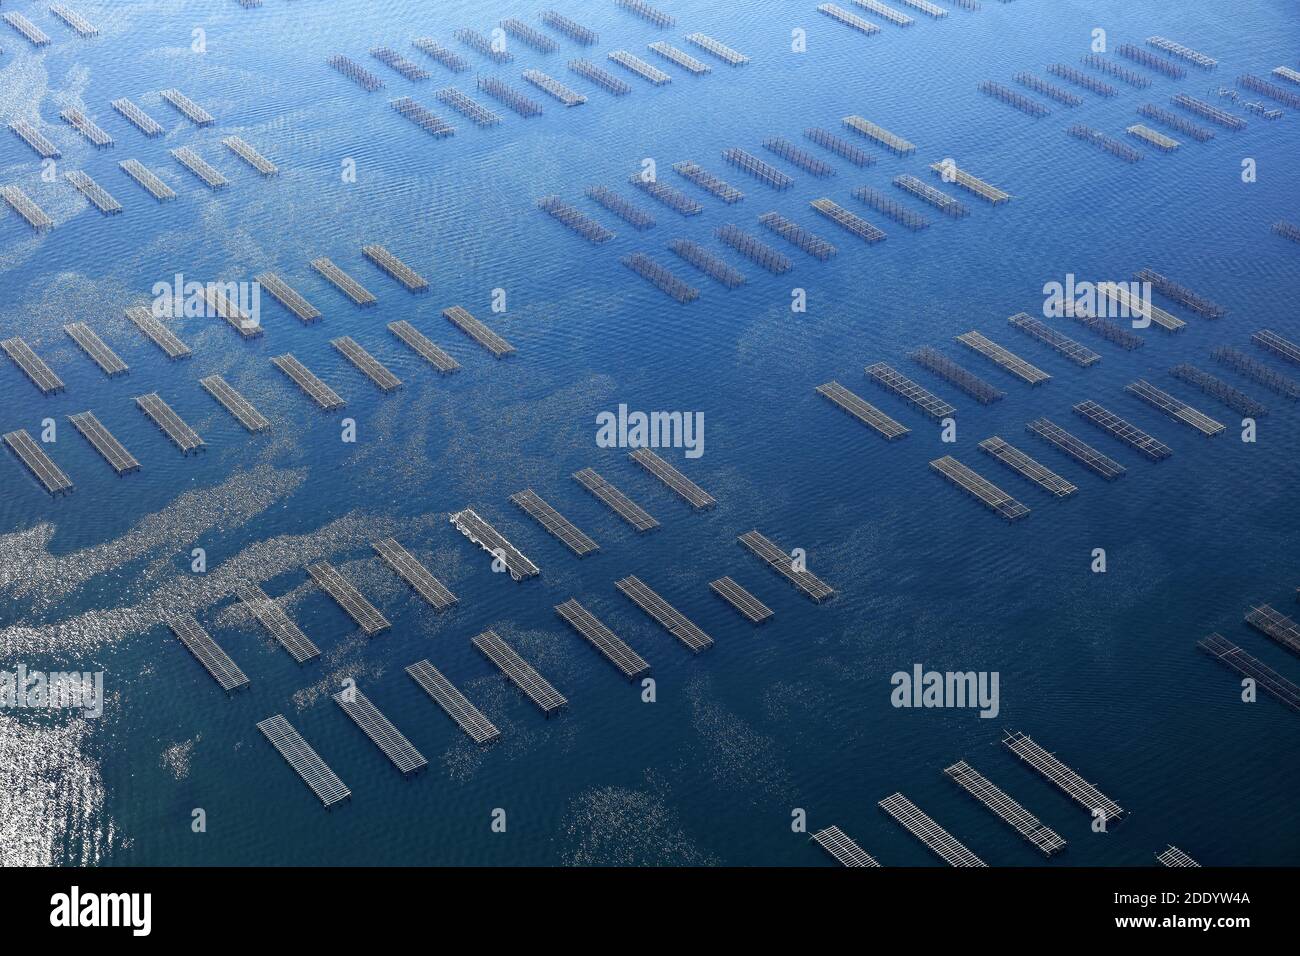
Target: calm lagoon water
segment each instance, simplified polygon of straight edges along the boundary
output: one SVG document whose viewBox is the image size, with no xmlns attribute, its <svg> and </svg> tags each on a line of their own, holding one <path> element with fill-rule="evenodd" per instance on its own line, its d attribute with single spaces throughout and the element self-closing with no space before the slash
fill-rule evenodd
<svg viewBox="0 0 1300 956">
<path fill-rule="evenodd" d="M 936 862 L 875 805 L 901 790 L 992 865 L 1040 865 L 1038 855 L 943 776 L 943 767 L 966 758 L 1070 841 L 1055 865 L 1146 865 L 1170 842 L 1207 864 L 1291 864 L 1300 850 L 1296 716 L 1271 699 L 1244 706 L 1233 674 L 1195 650 L 1195 640 L 1216 629 L 1295 680 L 1300 662 L 1241 623 L 1246 608 L 1264 601 L 1290 612 L 1297 581 L 1297 409 L 1275 396 L 1255 444 L 1243 444 L 1234 414 L 1167 375 L 1265 327 L 1299 338 L 1300 253 L 1268 226 L 1300 215 L 1298 113 L 1128 164 L 1064 134 L 1077 120 L 1122 138 L 1139 105 L 1185 91 L 1217 102 L 1216 87 L 1296 61 L 1300 18 L 1287 0 L 1021 0 L 862 36 L 798 2 L 662 0 L 679 25 L 663 31 L 607 2 L 417 2 L 113 3 L 78 0 L 102 36 L 81 41 L 37 3 L 15 2 L 54 39 L 39 52 L 8 30 L 0 57 L 0 118 L 37 117 L 63 150 L 60 171 L 82 167 L 124 202 L 123 216 L 102 218 L 65 182 L 44 182 L 36 156 L 13 135 L 0 140 L 0 181 L 21 185 L 57 222 L 38 236 L 12 212 L 0 217 L 0 327 L 29 341 L 68 384 L 44 399 L 10 362 L 0 368 L 2 430 L 59 425 L 51 454 L 77 484 L 72 496 L 51 501 L 8 453 L 0 498 L 0 664 L 106 672 L 105 716 L 0 713 L 0 853 L 5 863 L 188 864 L 829 864 L 790 824 L 797 807 L 815 828 L 836 823 L 887 865 Z M 589 103 L 480 130 L 457 116 L 455 137 L 434 141 L 387 108 L 407 94 L 450 117 L 433 92 L 451 82 L 472 93 L 473 73 L 409 82 L 368 57 L 369 48 L 432 35 L 493 72 L 451 34 L 512 15 L 533 22 L 550 5 L 598 31 L 600 45 L 541 54 L 516 44 L 504 78 L 536 66 L 587 92 Z M 1122 279 L 1155 267 L 1231 309 L 1216 322 L 1169 305 L 1189 326 L 1128 353 L 1072 327 L 1104 360 L 1081 370 L 1006 326 L 1008 315 L 1042 309 L 1043 285 L 1066 277 Z M 1097 27 L 1113 46 L 1162 33 L 1219 58 L 1219 68 L 1099 97 L 1037 121 L 979 93 L 977 85 L 1086 55 Z M 193 359 L 170 364 L 121 314 L 171 277 L 237 280 L 277 270 L 326 314 L 309 327 L 266 300 L 263 337 L 243 342 L 218 320 L 181 320 Z M 916 143 L 917 154 L 860 169 L 829 155 L 837 174 L 777 193 L 722 163 L 721 150 L 838 123 L 856 112 Z M 668 456 L 720 502 L 695 514 L 617 450 L 596 447 L 595 416 L 619 405 L 704 413 L 704 457 Z M 680 38 L 698 29 L 748 53 L 753 62 L 697 78 L 664 63 L 674 82 L 616 99 L 564 70 L 567 59 Z M 997 209 L 963 195 L 973 214 L 911 234 L 850 198 L 856 185 L 880 187 L 948 156 L 1015 195 Z M 648 158 L 686 191 L 669 166 L 691 158 L 747 191 L 735 208 L 699 193 L 706 212 L 689 220 L 656 206 L 657 226 L 639 234 L 581 196 L 599 182 L 651 206 L 622 182 Z M 719 245 L 712 230 L 774 209 L 834 241 L 840 253 L 823 264 L 791 248 L 794 270 L 774 278 Z M 1000 673 L 1000 714 L 892 708 L 890 674 L 914 666 Z M 1131 812 L 1109 835 L 999 745 L 1004 727 L 1027 731 Z M 352 803 L 327 814 L 254 726 L 282 711 L 353 790 Z M 654 665 L 657 701 L 650 705 L 551 610 L 575 595 Z M 350 676 L 430 761 L 427 772 L 405 781 L 328 697 Z M 570 698 L 569 712 L 546 721 L 469 644 L 491 626 Z M 503 731 L 497 746 L 476 749 L 403 672 L 424 657 L 444 671 Z M 233 585 L 257 578 L 324 651 L 301 669 L 238 611 Z M 613 581 L 634 572 L 715 637 L 715 648 L 694 658 L 617 593 Z M 228 700 L 164 627 L 172 614 L 193 612 L 253 681 Z M 541 579 L 516 585 L 446 522 L 471 504 L 542 566 Z M 885 360 L 958 404 L 958 441 L 865 380 L 863 366 Z M 751 527 L 807 554 L 810 568 L 840 592 L 816 607 L 736 544 Z M 1033 508 L 1027 520 L 1008 526 L 943 482 L 926 463 L 951 452 Z M 392 631 L 368 641 L 307 578 L 304 565 L 327 558 L 392 620 Z M 370 540 L 396 535 L 461 598 L 437 617 L 375 558 Z M 1129 467 L 1109 485 L 1024 433 L 1025 422 L 1048 414 Z M 1081 486 L 1073 499 L 1056 501 L 985 458 L 975 444 L 999 433 Z M 1174 457 L 1154 465 L 1076 419 L 1069 406 L 1090 397 L 1169 443 Z M 343 394 L 359 440 L 340 442 L 341 416 L 318 413 L 268 361 L 289 350 Z M 886 443 L 833 408 L 813 390 L 834 377 L 914 429 L 904 442 Z M 601 544 L 581 563 L 506 500 L 531 486 Z M 1005 389 L 1006 399 L 982 408 L 907 359 L 929 343 Z M 1123 393 L 1143 376 L 1230 425 L 1207 441 Z M 639 537 L 568 477 L 592 465 L 663 522 Z M 1030 390 L 951 341 L 979 328 L 1054 376 Z M 119 480 L 65 420 L 89 407 L 144 464 Z M 208 441 L 206 454 L 183 458 L 133 404 L 156 390 Z M 682 236 L 724 253 L 750 280 L 729 292 L 674 258 L 665 244 Z M 248 436 L 196 383 L 221 373 L 274 421 L 266 435 Z M 639 249 L 701 287 L 700 300 L 682 307 L 619 264 Z M 519 350 L 498 363 L 438 314 L 455 303 L 484 318 Z M 413 297 L 361 258 L 366 242 L 383 242 L 431 280 L 430 293 Z M 534 208 L 555 192 L 619 234 L 591 246 Z M 464 365 L 441 379 L 384 329 L 408 319 Z M 132 367 L 108 381 L 60 329 L 87 320 Z M 888 241 L 867 248 L 807 207 L 827 195 L 886 229 Z M 744 623 L 706 585 L 730 573 L 777 612 L 762 629 Z M 405 381 L 383 396 L 328 344 L 350 334 Z M 373 309 L 356 309 L 307 265 L 326 254 L 380 296 Z M 97 153 L 57 119 L 75 104 L 107 127 L 117 146 Z M 232 179 L 210 194 L 166 153 L 190 145 Z M 114 167 L 135 156 L 181 194 L 159 206 Z M 324 65 L 338 51 L 372 66 L 388 86 L 369 95 Z M 264 181 L 219 145 L 237 132 L 283 169 Z M 108 107 L 128 95 L 168 127 L 149 141 Z M 159 99 L 177 86 L 218 117 L 198 130 Z M 1107 573 L 1090 573 L 1093 548 L 1106 549 Z M 192 549 L 205 550 L 207 573 L 191 573 Z M 807 312 L 790 311 L 793 288 L 806 290 Z M 495 808 L 507 811 L 507 833 L 490 831 Z"/>
</svg>

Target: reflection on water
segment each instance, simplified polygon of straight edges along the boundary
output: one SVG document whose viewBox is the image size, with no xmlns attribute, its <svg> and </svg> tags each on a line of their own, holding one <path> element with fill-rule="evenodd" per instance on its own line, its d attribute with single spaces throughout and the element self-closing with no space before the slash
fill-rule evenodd
<svg viewBox="0 0 1300 956">
<path fill-rule="evenodd" d="M 338 0 L 322 5 L 79 1 L 102 35 L 85 43 L 55 23 L 40 54 L 11 37 L 0 60 L 0 119 L 35 118 L 64 151 L 60 169 L 84 169 L 127 206 L 123 216 L 101 218 L 13 137 L 0 137 L 0 182 L 17 182 L 58 221 L 38 237 L 11 213 L 0 216 L 0 336 L 23 335 L 69 386 L 45 399 L 6 361 L 0 369 L 1 430 L 59 425 L 50 453 L 77 485 L 74 495 L 52 502 L 10 460 L 0 495 L 0 665 L 106 671 L 109 715 L 96 722 L 1 712 L 0 863 L 824 863 L 788 826 L 795 806 L 816 826 L 838 823 L 889 864 L 929 863 L 873 806 L 900 788 L 996 864 L 1041 864 L 942 778 L 941 768 L 965 756 L 1071 840 L 1068 864 L 1150 864 L 1150 849 L 1175 841 L 1204 862 L 1292 862 L 1300 846 L 1291 797 L 1300 781 L 1292 715 L 1268 701 L 1244 709 L 1232 677 L 1194 651 L 1194 639 L 1217 629 L 1293 677 L 1294 662 L 1240 625 L 1243 607 L 1293 593 L 1298 425 L 1294 409 L 1277 407 L 1254 444 L 1194 438 L 1123 393 L 1140 376 L 1181 394 L 1166 370 L 1267 325 L 1300 339 L 1300 318 L 1276 306 L 1300 292 L 1294 248 L 1267 235 L 1274 218 L 1300 216 L 1287 170 L 1300 145 L 1295 122 L 1264 123 L 1128 167 L 1065 136 L 1063 112 L 1037 123 L 978 93 L 978 82 L 1079 59 L 1100 22 L 1115 44 L 1161 33 L 1217 55 L 1226 70 L 1261 72 L 1294 58 L 1295 14 L 1265 3 L 1249 18 L 1218 2 L 993 4 L 867 38 L 788 3 L 674 0 L 682 32 L 702 30 L 752 55 L 751 64 L 547 112 L 435 142 L 396 117 L 387 101 L 408 93 L 428 105 L 450 74 L 421 85 L 385 72 L 386 90 L 370 97 L 326 68 L 327 53 L 365 51 L 537 11 L 522 0 Z M 1230 316 L 1169 337 L 1153 330 L 1134 354 L 1089 339 L 1104 361 L 1079 370 L 1010 330 L 1006 316 L 1040 308 L 1043 283 L 1074 275 L 1121 280 L 1148 265 L 1231 307 Z M 1117 840 L 1088 840 L 1087 820 L 997 747 L 998 728 L 965 714 L 892 710 L 887 675 L 914 665 L 1001 672 L 1003 714 L 1135 811 Z M 689 158 L 745 188 L 746 201 L 686 219 L 656 206 L 656 227 L 640 234 L 591 207 L 619 236 L 592 248 L 536 211 L 538 196 L 620 183 L 650 157 L 662 172 Z M 952 388 L 911 367 L 907 354 L 927 343 L 968 364 L 951 339 L 975 327 L 1054 374 L 1039 390 L 1002 380 L 1007 398 L 987 408 L 960 400 L 955 448 L 925 420 L 866 383 L 863 365 L 885 360 L 955 401 Z M 264 338 L 244 342 L 217 320 L 178 320 L 194 358 L 169 364 L 120 312 L 172 277 L 243 282 L 272 268 L 325 313 L 312 327 L 263 300 Z M 807 208 L 820 195 L 873 218 L 850 194 L 948 157 L 1015 195 L 996 210 L 971 199 L 972 216 L 861 245 Z M 776 193 L 721 163 L 721 150 L 825 126 L 857 112 L 919 144 L 917 156 L 849 167 Z M 708 454 L 676 464 L 720 501 L 696 515 L 625 457 L 594 445 L 595 415 L 618 406 L 703 412 Z M 1156 467 L 1116 448 L 1131 474 L 1109 486 L 1031 443 L 1023 424 L 1093 397 L 1171 444 L 1176 455 Z M 840 254 L 822 264 L 790 249 L 795 269 L 775 278 L 720 247 L 712 230 L 773 209 L 837 243 Z M 354 792 L 352 804 L 326 816 L 255 730 L 256 720 L 285 713 Z M 349 676 L 430 760 L 428 772 L 404 781 L 326 696 Z M 575 596 L 654 665 L 653 704 L 556 619 L 552 607 Z M 571 700 L 569 712 L 546 721 L 468 642 L 492 627 Z M 494 747 L 476 748 L 410 680 L 404 666 L 427 657 L 503 731 Z M 996 479 L 1034 510 L 1013 529 L 931 476 L 927 462 L 947 452 Z M 817 608 L 742 551 L 735 535 L 755 527 L 793 549 L 841 593 Z M 472 505 L 542 567 L 541 579 L 518 585 L 448 526 L 446 514 Z M 628 604 L 611 582 L 635 572 L 716 639 L 695 658 Z M 192 612 L 252 678 L 248 689 L 226 699 L 163 624 Z M 232 596 L 243 579 L 257 579 L 323 652 L 299 669 Z M 983 458 L 975 443 L 999 433 L 1080 484 L 1074 500 L 1054 501 Z M 389 534 L 399 539 L 460 598 L 437 616 L 377 559 L 369 542 Z M 369 640 L 306 577 L 314 560 L 333 562 L 394 624 Z M 813 388 L 835 377 L 914 428 L 906 441 L 886 444 L 828 405 Z M 507 501 L 530 486 L 602 546 L 580 562 Z M 1141 104 L 1198 86 L 1156 77 L 1150 90 L 1089 98 L 1073 114 L 1117 136 Z M 663 527 L 637 537 L 569 478 L 590 465 L 644 506 Z M 615 6 L 556 1 L 613 47 L 640 48 L 661 33 Z M 91 408 L 144 466 L 119 481 L 65 420 Z M 205 454 L 182 458 L 131 400 L 157 390 L 208 442 Z M 730 292 L 691 272 L 665 248 L 676 237 L 699 241 L 735 263 L 750 281 Z M 681 308 L 618 263 L 634 250 L 652 255 L 701 288 L 700 301 Z M 345 397 L 341 414 L 320 414 L 268 361 L 290 351 Z M 221 373 L 274 423 L 250 437 L 196 383 Z M 108 381 L 61 331 L 71 320 L 89 321 L 132 369 Z M 476 313 L 520 350 L 497 363 L 440 316 L 453 303 Z M 706 586 L 729 573 L 777 611 L 762 629 L 741 622 Z M 431 280 L 428 294 L 411 296 L 360 257 L 367 242 L 382 242 Z M 405 383 L 383 396 L 328 344 L 350 334 Z M 463 365 L 441 378 L 386 331 L 406 318 Z M 357 310 L 307 266 L 327 254 L 380 296 L 374 309 Z M 187 144 L 231 176 L 230 188 L 210 194 L 167 154 Z M 112 131 L 117 147 L 96 153 L 57 118 L 72 103 Z M 265 181 L 230 158 L 219 138 L 240 133 L 283 169 Z M 116 168 L 134 156 L 180 193 L 159 206 Z M 159 99 L 176 85 L 219 118 L 199 131 Z M 150 141 L 110 110 L 127 95 L 167 127 Z M 565 45 L 551 57 L 520 50 L 518 62 L 564 77 Z M 1259 182 L 1239 182 L 1243 153 L 1258 160 Z M 1087 572 L 1093 548 L 1109 551 L 1108 574 Z M 493 808 L 510 812 L 506 835 L 487 828 Z M 199 838 L 188 825 L 197 805 L 213 825 Z M 789 51 L 793 28 L 807 30 L 807 52 Z M 790 311 L 794 288 L 807 292 L 808 312 Z"/>
<path fill-rule="evenodd" d="M 92 865 L 100 862 L 114 850 L 118 837 L 116 826 L 104 807 L 104 789 L 98 759 L 90 742 L 93 721 L 77 718 L 58 718 L 52 721 L 24 719 L 0 712 L 0 765 L 6 768 L 4 784 L 0 789 L 0 866 Z"/>
</svg>

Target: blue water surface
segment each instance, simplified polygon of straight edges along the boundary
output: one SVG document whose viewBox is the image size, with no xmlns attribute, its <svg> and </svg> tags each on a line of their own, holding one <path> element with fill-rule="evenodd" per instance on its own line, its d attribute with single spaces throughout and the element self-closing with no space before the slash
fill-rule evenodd
<svg viewBox="0 0 1300 956">
<path fill-rule="evenodd" d="M 1269 698 L 1243 705 L 1236 676 L 1195 649 L 1216 630 L 1295 681 L 1300 662 L 1241 621 L 1256 603 L 1292 611 L 1297 580 L 1296 406 L 1210 361 L 1211 348 L 1231 343 L 1286 372 L 1248 339 L 1260 327 L 1299 339 L 1300 248 L 1269 232 L 1274 220 L 1299 217 L 1300 112 L 1271 123 L 1216 95 L 1239 74 L 1300 65 L 1300 18 L 1288 0 L 996 0 L 866 37 L 818 13 L 814 2 L 661 0 L 678 25 L 660 29 L 607 1 L 418 0 L 234 3 L 77 1 L 102 35 L 82 41 L 36 2 L 14 3 L 54 39 L 38 51 L 7 27 L 0 59 L 0 119 L 36 119 L 64 151 L 53 183 L 17 136 L 0 137 L 0 181 L 19 185 L 57 221 L 39 235 L 10 210 L 0 217 L 0 331 L 24 337 L 66 381 L 66 391 L 44 399 L 11 363 L 0 364 L 0 426 L 38 433 L 48 417 L 59 429 L 49 451 L 77 488 L 51 500 L 10 454 L 0 488 L 0 662 L 107 673 L 104 717 L 4 713 L 6 862 L 133 864 L 830 864 L 791 823 L 800 808 L 812 829 L 836 823 L 886 865 L 937 862 L 875 805 L 900 790 L 992 865 L 1042 865 L 1040 855 L 943 776 L 943 767 L 965 758 L 1070 841 L 1054 865 L 1147 865 L 1171 842 L 1206 864 L 1294 864 L 1300 847 L 1296 715 Z M 1152 328 L 1129 353 L 1067 322 L 1062 328 L 1104 356 L 1083 370 L 1007 326 L 1008 315 L 1042 310 L 1044 284 L 1067 277 L 1123 280 L 1148 266 L 1229 308 L 1217 321 L 1158 300 L 1188 324 L 1177 336 Z M 1219 68 L 1099 96 L 1036 120 L 978 92 L 978 85 L 1087 55 L 1100 27 L 1110 48 L 1160 33 L 1219 58 Z M 309 327 L 266 298 L 263 336 L 246 342 L 216 318 L 177 322 L 194 358 L 170 364 L 122 315 L 170 278 L 241 281 L 276 270 L 325 313 Z M 595 417 L 618 407 L 704 413 L 705 455 L 666 455 L 719 500 L 697 514 L 616 449 L 597 447 Z M 1076 121 L 1123 139 L 1138 107 L 1184 91 L 1248 117 L 1248 128 L 1127 164 L 1064 133 Z M 890 674 L 914 666 L 999 673 L 1000 714 L 891 707 Z M 795 268 L 773 277 L 716 242 L 714 229 L 778 211 L 839 246 L 825 264 L 787 246 Z M 514 15 L 532 24 L 551 6 L 599 32 L 599 44 L 542 54 L 511 40 L 514 62 L 498 68 L 451 36 Z M 1000 746 L 1004 728 L 1025 730 L 1125 807 L 1130 818 L 1096 835 L 1086 813 Z M 257 720 L 283 712 L 352 790 L 352 802 L 328 814 L 255 729 Z M 475 73 L 496 73 L 544 103 L 545 114 L 479 130 L 433 96 L 450 83 L 473 95 Z M 889 185 L 904 172 L 951 191 L 927 167 L 948 157 L 1014 195 L 997 208 L 963 193 L 970 217 L 948 220 Z M 405 780 L 328 697 L 350 677 L 430 761 L 426 772 Z M 822 180 L 778 160 L 796 182 L 780 193 L 723 164 L 720 151 L 779 135 L 810 148 L 837 169 Z M 575 596 L 654 665 L 654 703 L 564 625 L 551 608 Z M 570 698 L 568 711 L 547 721 L 469 643 L 492 627 Z M 403 671 L 428 657 L 503 730 L 497 745 L 475 748 Z M 233 586 L 258 579 L 324 651 L 301 669 L 240 611 Z M 565 69 L 566 60 L 622 48 L 663 65 L 673 82 L 614 97 Z M 834 129 L 857 113 L 917 144 L 904 158 L 857 139 L 879 162 L 862 169 L 806 143 L 805 127 Z M 229 700 L 169 633 L 166 618 L 192 612 L 252 679 Z M 542 567 L 541 579 L 516 584 L 446 521 L 464 506 L 475 507 Z M 1254 443 L 1241 442 L 1240 416 L 1167 374 L 1180 361 L 1213 370 L 1271 406 Z M 392 631 L 367 640 L 305 574 L 314 560 L 332 561 L 390 618 Z M 1028 519 L 1008 525 L 943 481 L 927 462 L 953 453 L 1031 507 Z M 818 607 L 736 543 L 752 527 L 793 550 L 839 593 Z M 439 617 L 377 559 L 369 542 L 395 535 L 460 597 Z M 863 366 L 885 361 L 957 404 L 957 438 L 866 380 Z M 613 587 L 636 573 L 717 641 L 696 658 Z M 980 454 L 977 442 L 997 433 L 1080 485 L 1072 499 L 1056 500 Z M 599 542 L 601 552 L 581 562 L 507 500 L 530 486 Z M 1045 414 L 1129 468 L 1109 484 L 1024 432 Z M 1174 448 L 1155 465 L 1071 414 L 1083 399 L 1097 400 Z M 591 465 L 657 516 L 663 527 L 640 537 L 569 478 Z M 814 388 L 836 378 L 913 429 L 890 444 L 833 408 Z M 910 361 L 930 344 L 1004 389 L 1006 399 L 984 408 Z M 1229 426 L 1207 440 L 1124 393 L 1138 377 L 1174 392 Z M 1054 376 L 1032 390 L 951 341 L 977 328 Z M 143 464 L 119 480 L 65 418 L 91 408 Z M 133 403 L 156 390 L 205 437 L 207 453 L 184 458 Z M 347 399 L 343 413 L 321 414 L 268 360 L 291 351 Z M 250 437 L 197 383 L 219 372 L 274 421 L 268 433 Z M 706 208 L 684 219 L 624 184 L 646 159 Z M 699 240 L 749 277 L 729 292 L 668 252 L 673 238 Z M 700 288 L 699 300 L 680 306 L 619 263 L 642 250 Z M 592 246 L 535 208 L 550 193 L 576 204 L 618 234 Z M 484 319 L 519 350 L 499 363 L 440 316 L 455 303 Z M 464 365 L 441 378 L 384 328 L 406 318 Z M 776 610 L 765 627 L 752 628 L 707 588 L 728 573 Z M 913 234 L 851 198 L 856 186 L 876 186 L 936 221 Z M 591 184 L 607 184 L 656 214 L 657 226 L 639 233 L 582 196 Z M 61 330 L 88 321 L 132 368 L 109 381 Z M 349 334 L 405 381 L 385 396 L 329 345 Z M 825 195 L 887 230 L 888 241 L 867 247 L 807 205 Z M 380 241 L 430 279 L 430 292 L 412 296 L 360 255 Z M 742 188 L 747 198 L 728 207 L 669 171 L 689 158 Z M 308 266 L 327 255 L 378 295 L 374 308 L 357 309 Z M 387 106 L 409 94 L 458 126 L 454 138 L 431 139 Z M 123 216 L 101 217 L 60 176 L 80 167 L 123 201 Z M 590 97 L 567 110 L 518 79 L 523 68 L 539 67 Z M 213 194 L 167 154 L 189 144 L 232 180 Z M 66 106 L 80 106 L 117 140 L 98 153 L 57 118 Z M 180 193 L 158 205 L 115 167 L 135 156 Z M 470 58 L 473 72 L 453 75 L 409 46 L 429 35 Z M 644 49 L 659 38 L 701 55 L 714 70 L 696 78 Z M 408 81 L 367 55 L 385 43 L 430 67 L 432 80 Z M 237 132 L 281 166 L 263 180 L 219 144 Z M 751 63 L 731 69 L 683 41 L 697 29 L 749 54 Z M 325 66 L 330 54 L 349 54 L 387 82 L 369 94 Z M 168 128 L 148 140 L 108 106 L 127 95 Z M 218 118 L 198 130 L 157 95 L 177 86 Z"/>
</svg>

